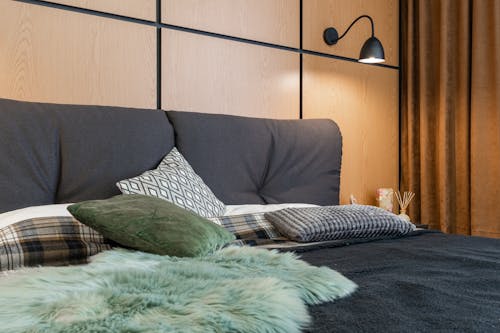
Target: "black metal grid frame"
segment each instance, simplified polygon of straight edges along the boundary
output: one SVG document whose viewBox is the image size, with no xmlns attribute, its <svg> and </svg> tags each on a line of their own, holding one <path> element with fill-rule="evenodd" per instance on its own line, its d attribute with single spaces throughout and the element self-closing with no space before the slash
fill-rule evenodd
<svg viewBox="0 0 500 333">
<path fill-rule="evenodd" d="M 201 35 L 243 43 L 257 45 L 297 53 L 300 55 L 301 79 L 302 77 L 302 59 L 304 54 L 358 63 L 358 60 L 353 58 L 304 49 L 302 41 L 303 39 L 303 30 L 302 17 L 303 0 L 299 0 L 300 10 L 300 46 L 298 48 L 260 41 L 239 37 L 207 31 L 181 26 L 169 24 L 161 22 L 161 0 L 156 0 L 156 21 L 142 19 L 95 10 L 40 0 L 13 0 L 20 2 L 74 12 L 128 22 L 155 27 L 157 31 L 157 63 L 158 70 L 156 74 L 160 75 L 157 79 L 158 85 L 161 89 L 161 29 L 168 29 Z M 358 64 L 365 66 L 376 66 L 399 70 L 399 66 L 383 64 Z M 158 100 L 158 108 L 161 108 L 161 99 Z"/>
</svg>

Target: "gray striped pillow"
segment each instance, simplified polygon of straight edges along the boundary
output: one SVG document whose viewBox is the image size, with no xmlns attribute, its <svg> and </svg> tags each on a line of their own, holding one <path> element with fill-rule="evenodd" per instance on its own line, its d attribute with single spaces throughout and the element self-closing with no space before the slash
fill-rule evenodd
<svg viewBox="0 0 500 333">
<path fill-rule="evenodd" d="M 266 219 L 268 219 L 281 234 L 290 239 L 299 242 L 310 242 L 343 239 L 366 238 L 376 238 L 394 236 L 402 236 L 414 230 L 416 226 L 394 214 L 377 207 L 362 205 L 344 205 L 342 206 L 308 207 L 306 208 L 289 208 L 265 214 Z"/>
</svg>

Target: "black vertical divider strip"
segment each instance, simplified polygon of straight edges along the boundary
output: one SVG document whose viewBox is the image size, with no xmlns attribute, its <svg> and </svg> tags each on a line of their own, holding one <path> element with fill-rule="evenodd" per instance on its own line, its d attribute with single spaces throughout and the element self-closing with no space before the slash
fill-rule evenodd
<svg viewBox="0 0 500 333">
<path fill-rule="evenodd" d="M 299 119 L 303 119 L 303 51 L 303 0 L 299 0 L 299 4 L 300 8 L 299 7 L 300 15 L 299 13 L 300 20 L 299 25 L 300 37 L 299 46 L 300 50 L 299 59 L 300 64 L 299 85 Z"/>
<path fill-rule="evenodd" d="M 156 46 L 157 50 L 156 55 L 157 71 L 156 75 L 157 83 L 157 109 L 162 110 L 162 38 L 161 25 L 160 27 L 161 21 L 161 0 L 156 0 L 156 24 L 157 22 L 156 31 Z"/>
<path fill-rule="evenodd" d="M 399 95 L 398 106 L 398 165 L 398 187 L 401 192 L 402 189 L 402 158 L 403 154 L 402 147 L 402 123 L 403 119 L 402 114 L 402 86 L 403 82 L 402 71 L 402 62 L 403 38 L 402 23 L 403 15 L 402 0 L 399 0 L 399 20 L 398 24 L 399 28 L 399 42 L 398 69 L 399 73 L 398 84 L 399 84 L 398 91 Z"/>
<path fill-rule="evenodd" d="M 469 0 L 469 8 L 468 45 L 468 98 L 468 146 L 468 156 L 469 170 L 471 169 L 472 160 L 471 153 L 472 126 L 471 120 L 472 116 L 472 79 L 473 61 L 472 57 L 473 37 L 473 29 L 474 11 L 474 7 L 473 0 Z M 469 194 L 472 186 L 472 181 L 471 172 L 469 171 Z M 468 200 L 468 206 L 471 207 L 472 202 L 470 193 L 469 195 Z M 471 221 L 472 217 L 470 209 L 469 210 L 469 221 Z M 471 225 L 469 222 L 468 230 L 471 235 Z"/>
</svg>

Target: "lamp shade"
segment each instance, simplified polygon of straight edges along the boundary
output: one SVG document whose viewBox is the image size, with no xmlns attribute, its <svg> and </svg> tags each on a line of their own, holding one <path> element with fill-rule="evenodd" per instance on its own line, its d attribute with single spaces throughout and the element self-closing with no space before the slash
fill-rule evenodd
<svg viewBox="0 0 500 333">
<path fill-rule="evenodd" d="M 369 37 L 363 45 L 361 51 L 360 50 L 359 62 L 366 63 L 380 63 L 385 61 L 384 50 L 380 40 L 375 37 Z"/>
</svg>

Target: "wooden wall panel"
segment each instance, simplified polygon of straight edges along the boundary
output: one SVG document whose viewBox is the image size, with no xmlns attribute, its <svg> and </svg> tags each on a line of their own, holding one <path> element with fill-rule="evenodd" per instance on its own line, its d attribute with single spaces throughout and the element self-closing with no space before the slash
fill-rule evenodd
<svg viewBox="0 0 500 333">
<path fill-rule="evenodd" d="M 162 0 L 162 21 L 166 23 L 239 37 L 293 47 L 299 47 L 300 29 L 300 2 L 296 0 L 177 0 Z"/>
<path fill-rule="evenodd" d="M 299 115 L 299 55 L 291 52 L 177 31 L 163 30 L 162 89 L 162 108 L 167 109 L 208 113 L 217 113 L 256 117 L 297 119 Z"/>
<path fill-rule="evenodd" d="M 304 97 L 304 118 L 329 118 L 338 122 L 343 138 L 343 153 L 341 177 L 341 203 L 348 203 L 350 194 L 354 194 L 362 204 L 375 204 L 375 192 L 377 188 L 386 187 L 398 188 L 399 176 L 399 160 L 398 71 L 392 69 L 363 65 L 353 62 L 340 61 L 304 55 Z"/>
<path fill-rule="evenodd" d="M 0 1 L 0 97 L 45 102 L 109 105 L 156 108 L 156 30 L 152 27 L 12 1 Z M 286 119 L 298 119 L 300 107 L 300 66 L 298 53 L 168 29 L 162 29 L 162 105 L 164 109 Z M 363 203 L 374 203 L 376 187 L 398 187 L 398 70 L 367 65 L 304 54 L 303 73 L 303 118 L 332 118 L 340 125 L 344 139 L 341 193 L 341 203 L 347 203 L 351 192 Z M 164 22 L 181 26 L 294 47 L 299 47 L 299 0 L 162 0 Z M 322 40 L 323 28 L 333 25 L 342 32 L 353 19 L 362 14 L 373 15 L 375 22 L 376 34 L 384 43 L 388 65 L 398 65 L 398 0 L 303 0 L 304 48 L 348 57 L 357 58 L 361 45 L 370 34 L 368 22 L 359 23 L 336 47 L 327 47 Z M 61 3 L 150 20 L 154 19 L 155 0 L 60 0 Z"/>
<path fill-rule="evenodd" d="M 156 0 L 52 0 L 51 2 L 89 9 L 110 13 L 126 16 L 152 21 L 156 20 Z"/>
<path fill-rule="evenodd" d="M 303 2 L 303 47 L 307 49 L 357 59 L 363 43 L 371 36 L 371 29 L 369 21 L 365 19 L 360 20 L 338 44 L 329 46 L 323 42 L 323 30 L 328 27 L 335 27 L 341 35 L 352 21 L 359 16 L 365 14 L 369 15 L 373 18 L 375 26 L 375 36 L 380 39 L 384 47 L 386 59 L 386 64 L 398 66 L 399 60 L 399 0 L 308 0 Z"/>
<path fill-rule="evenodd" d="M 155 28 L 113 20 L 34 5 L 24 4 L 12 1 L 1 1 L 0 6 L 0 22 L 4 28 L 0 29 L 0 97 L 22 100 L 59 103 L 96 104 L 136 107 L 156 108 L 156 39 Z"/>
</svg>

